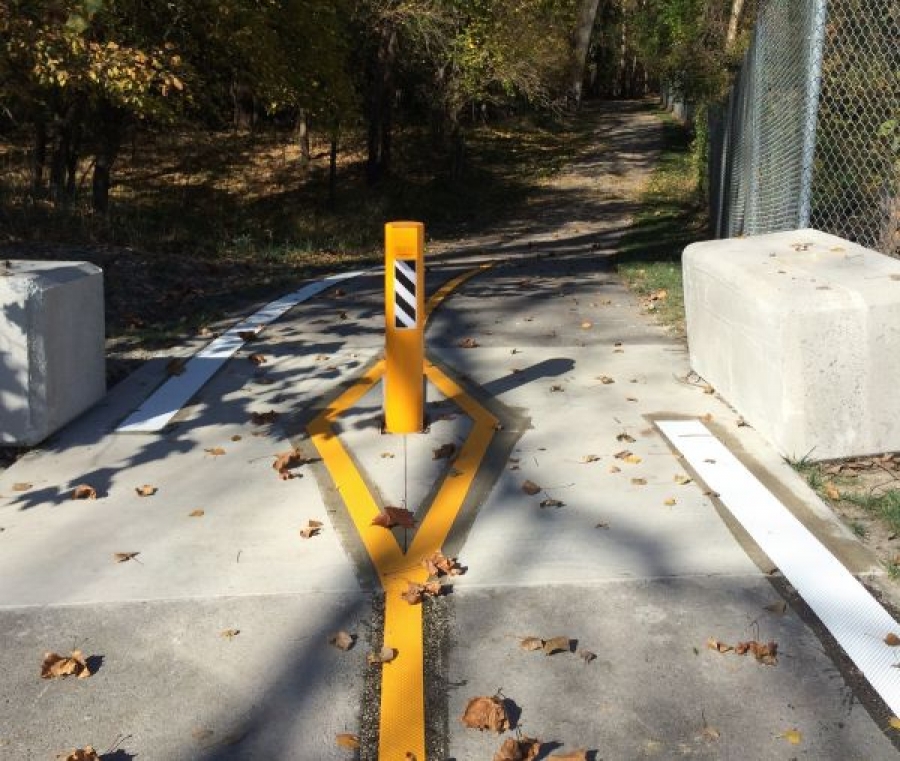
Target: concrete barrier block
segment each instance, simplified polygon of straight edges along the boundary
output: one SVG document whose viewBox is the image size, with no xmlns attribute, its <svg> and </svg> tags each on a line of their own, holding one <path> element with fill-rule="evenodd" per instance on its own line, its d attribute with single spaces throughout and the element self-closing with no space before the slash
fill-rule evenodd
<svg viewBox="0 0 900 761">
<path fill-rule="evenodd" d="M 686 322 L 691 366 L 785 456 L 820 460 L 900 450 L 900 298 L 900 261 L 820 231 L 807 229 L 743 238 L 703 242 L 686 247 L 683 257 Z"/>
<path fill-rule="evenodd" d="M 90 263 L 10 260 L 0 263 L 0 444 L 30 446 L 38 443 L 99 400 L 105 394 L 105 332 L 102 270 Z"/>
</svg>

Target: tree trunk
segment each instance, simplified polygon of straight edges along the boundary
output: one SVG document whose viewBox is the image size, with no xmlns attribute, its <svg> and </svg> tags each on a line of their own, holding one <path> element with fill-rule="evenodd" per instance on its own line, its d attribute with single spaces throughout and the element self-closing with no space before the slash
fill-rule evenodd
<svg viewBox="0 0 900 761">
<path fill-rule="evenodd" d="M 34 124 L 34 137 L 32 161 L 32 195 L 36 198 L 41 196 L 43 192 L 43 178 L 47 155 L 47 143 L 48 139 L 47 126 L 43 114 L 36 116 Z"/>
<path fill-rule="evenodd" d="M 97 137 L 98 143 L 95 154 L 95 162 L 92 183 L 92 205 L 95 212 L 101 214 L 106 214 L 109 207 L 109 192 L 111 185 L 111 172 L 121 146 L 124 132 L 124 116 L 123 112 L 109 104 L 103 103 L 98 109 L 98 126 Z"/>
<path fill-rule="evenodd" d="M 256 113 L 256 103 L 254 94 L 251 87 L 247 84 L 236 79 L 232 81 L 231 89 L 231 93 L 233 101 L 233 122 L 235 129 L 251 131 L 254 125 Z"/>
<path fill-rule="evenodd" d="M 596 16 L 599 0 L 580 0 L 574 35 L 574 45 L 570 85 L 570 92 L 576 109 L 580 108 L 582 97 L 582 90 L 586 60 Z"/>
<path fill-rule="evenodd" d="M 329 159 L 328 201 L 330 206 L 334 206 L 336 202 L 336 185 L 337 163 L 338 143 L 340 125 L 336 120 L 331 131 Z"/>
<path fill-rule="evenodd" d="M 732 0 L 732 2 L 726 39 L 726 51 L 731 50 L 736 40 L 739 31 L 745 5 L 745 0 Z"/>
<path fill-rule="evenodd" d="M 367 158 L 366 175 L 369 184 L 375 184 L 390 172 L 390 159 L 394 74 L 394 62 L 397 44 L 397 33 L 391 24 L 385 24 L 380 33 L 378 49 L 375 58 L 368 102 Z"/>
<path fill-rule="evenodd" d="M 301 156 L 301 165 L 308 166 L 311 160 L 309 132 L 308 113 L 305 108 L 299 108 L 296 124 L 296 137 L 300 148 Z"/>
</svg>

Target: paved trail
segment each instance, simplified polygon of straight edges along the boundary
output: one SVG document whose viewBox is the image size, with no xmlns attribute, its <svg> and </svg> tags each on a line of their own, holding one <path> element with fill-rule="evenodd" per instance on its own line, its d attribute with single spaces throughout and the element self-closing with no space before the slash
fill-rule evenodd
<svg viewBox="0 0 900 761">
<path fill-rule="evenodd" d="M 872 571 L 871 560 L 789 468 L 723 402 L 688 383 L 685 347 L 651 322 L 611 270 L 608 257 L 634 209 L 635 191 L 651 169 L 660 123 L 639 108 L 609 105 L 597 111 L 597 144 L 582 152 L 520 218 L 500 220 L 490 235 L 438 243 L 428 274 L 428 292 L 488 261 L 492 263 L 450 293 L 433 314 L 427 331 L 429 432 L 405 437 L 380 434 L 381 385 L 359 386 L 364 371 L 376 372 L 383 343 L 382 276 L 364 275 L 295 308 L 237 353 L 161 434 L 119 436 L 111 432 L 164 378 L 164 359 L 152 362 L 120 385 L 96 409 L 0 476 L 0 662 L 5 678 L 0 707 L 0 757 L 41 760 L 74 746 L 119 747 L 110 759 L 352 759 L 334 740 L 340 732 L 360 735 L 360 758 L 490 760 L 504 737 L 463 727 L 459 719 L 469 698 L 501 692 L 520 731 L 544 741 L 544 751 L 586 749 L 594 759 L 887 759 L 897 757 L 878 706 L 804 620 L 807 610 L 702 485 L 694 481 L 653 424 L 660 417 L 704 417 L 714 431 L 771 483 L 854 573 Z M 385 560 L 367 553 L 365 500 L 384 506 L 406 503 L 423 527 L 437 504 L 447 520 L 444 548 L 467 568 L 446 595 L 423 605 L 424 681 L 384 695 L 380 675 L 411 655 L 404 643 L 394 664 L 368 665 L 365 654 L 392 643 L 376 571 Z M 75 649 L 92 656 L 93 677 L 59 682 L 37 678 L 43 652 Z M 731 644 L 750 639 L 778 641 L 777 665 L 706 649 L 710 636 Z M 520 648 L 522 637 L 571 639 L 571 651 L 548 656 Z M 274 456 L 295 445 L 308 460 L 283 481 L 272 467 Z M 470 463 L 463 455 L 478 426 L 492 419 L 486 453 Z M 412 706 L 425 703 L 425 725 L 390 726 Z M 70 488 L 85 481 L 99 490 L 97 500 L 69 501 Z M 343 628 L 357 638 L 347 653 L 328 644 L 328 635 Z M 305 540 L 298 532 L 310 520 L 323 521 L 322 533 Z M 366 499 L 350 500 L 346 484 L 358 475 Z M 457 460 L 433 459 L 435 448 L 454 444 Z M 397 529 L 398 548 L 415 548 L 415 534 Z M 275 422 L 253 425 L 252 413 L 277 412 Z M 472 482 L 463 495 L 449 496 L 455 479 Z M 143 483 L 159 487 L 152 498 L 134 492 Z M 140 552 L 129 562 L 114 562 L 117 552 Z M 533 496 L 522 491 L 526 479 L 541 487 Z M 337 463 L 331 441 L 350 455 Z M 28 491 L 12 492 L 14 482 L 32 483 Z"/>
</svg>

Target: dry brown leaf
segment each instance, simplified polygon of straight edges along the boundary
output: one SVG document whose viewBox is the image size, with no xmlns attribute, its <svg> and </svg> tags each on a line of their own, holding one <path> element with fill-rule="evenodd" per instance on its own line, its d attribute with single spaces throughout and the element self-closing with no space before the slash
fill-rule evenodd
<svg viewBox="0 0 900 761">
<path fill-rule="evenodd" d="M 644 478 L 632 478 L 631 481 L 632 484 L 638 486 L 642 486 L 647 484 L 647 480 Z"/>
<path fill-rule="evenodd" d="M 544 641 L 543 648 L 542 648 L 545 655 L 551 655 L 557 652 L 571 652 L 571 640 L 565 636 L 557 636 Z"/>
<path fill-rule="evenodd" d="M 900 717 L 895 716 L 891 716 L 888 721 L 889 726 L 893 729 L 900 730 Z"/>
<path fill-rule="evenodd" d="M 231 442 L 237 442 L 242 440 L 242 436 L 235 434 L 230 437 Z"/>
<path fill-rule="evenodd" d="M 614 454 L 614 457 L 617 459 L 625 460 L 632 455 L 632 451 L 625 449 L 627 450 L 622 450 Z"/>
<path fill-rule="evenodd" d="M 370 665 L 379 665 L 393 661 L 397 656 L 397 651 L 393 648 L 385 646 L 377 653 L 371 652 L 367 654 L 367 663 Z"/>
<path fill-rule="evenodd" d="M 764 644 L 754 640 L 746 642 L 741 642 L 736 645 L 734 649 L 735 653 L 739 655 L 743 655 L 749 652 L 753 654 L 758 662 L 767 665 L 777 665 L 777 644 L 773 641 Z"/>
<path fill-rule="evenodd" d="M 267 361 L 266 357 L 261 353 L 251 353 L 248 358 L 250 362 L 256 366 L 259 366 L 266 363 Z"/>
<path fill-rule="evenodd" d="M 637 440 L 626 432 L 622 432 L 616 436 L 617 441 L 627 443 L 633 443 Z"/>
<path fill-rule="evenodd" d="M 839 491 L 833 484 L 829 483 L 825 485 L 825 492 L 829 499 L 838 500 L 842 497 Z"/>
<path fill-rule="evenodd" d="M 205 515 L 205 511 L 202 509 L 196 509 L 189 513 L 189 517 L 201 517 Z"/>
<path fill-rule="evenodd" d="M 541 491 L 541 487 L 537 484 L 529 480 L 525 480 L 521 487 L 522 491 L 529 495 L 535 495 Z"/>
<path fill-rule="evenodd" d="M 709 384 L 705 384 L 702 386 L 704 394 L 708 394 L 711 395 L 715 393 L 715 388 Z"/>
<path fill-rule="evenodd" d="M 802 733 L 795 728 L 781 733 L 778 737 L 786 740 L 793 745 L 799 745 L 802 740 Z"/>
<path fill-rule="evenodd" d="M 720 653 L 726 653 L 734 649 L 733 647 L 722 642 L 712 637 L 707 639 L 706 646 L 709 649 L 715 650 Z"/>
<path fill-rule="evenodd" d="M 135 490 L 138 496 L 143 497 L 153 496 L 158 490 L 157 487 L 147 484 L 137 487 L 136 486 Z"/>
<path fill-rule="evenodd" d="M 250 415 L 251 424 L 258 426 L 273 423 L 278 417 L 278 413 L 274 410 L 270 410 L 266 412 L 251 412 Z"/>
<path fill-rule="evenodd" d="M 579 749 L 563 753 L 558 753 L 548 757 L 550 759 L 555 759 L 558 761 L 587 761 L 587 751 L 583 749 Z"/>
<path fill-rule="evenodd" d="M 98 494 L 94 488 L 87 484 L 81 484 L 74 487 L 71 497 L 73 500 L 96 499 Z"/>
<path fill-rule="evenodd" d="M 596 659 L 597 655 L 593 652 L 585 649 L 579 649 L 576 653 L 585 663 L 589 663 Z"/>
<path fill-rule="evenodd" d="M 383 459 L 391 459 L 395 458 L 395 454 L 388 452 L 384 452 L 379 456 Z"/>
<path fill-rule="evenodd" d="M 890 631 L 884 638 L 884 643 L 891 647 L 895 647 L 900 645 L 900 637 L 896 634 Z"/>
<path fill-rule="evenodd" d="M 586 464 L 596 462 L 600 460 L 599 456 L 592 454 L 582 456 L 580 463 Z"/>
<path fill-rule="evenodd" d="M 673 498 L 669 498 L 665 500 L 664 501 L 664 505 L 669 506 L 675 506 L 677 501 Z"/>
<path fill-rule="evenodd" d="M 185 370 L 186 360 L 183 358 L 176 358 L 169 361 L 166 366 L 166 373 L 170 376 L 179 376 L 183 374 Z"/>
<path fill-rule="evenodd" d="M 555 385 L 551 385 L 549 391 L 552 392 L 563 392 L 564 390 L 563 386 L 556 384 Z"/>
<path fill-rule="evenodd" d="M 233 640 L 236 636 L 240 634 L 240 630 L 232 628 L 223 630 L 219 633 L 221 637 L 229 640 Z"/>
<path fill-rule="evenodd" d="M 139 552 L 117 552 L 113 554 L 115 562 L 120 563 L 126 562 L 136 558 L 136 556 L 140 554 Z"/>
<path fill-rule="evenodd" d="M 544 640 L 540 638 L 530 636 L 522 639 L 519 644 L 521 648 L 527 651 L 542 650 L 544 646 Z"/>
<path fill-rule="evenodd" d="M 581 328 L 584 329 L 589 329 L 592 327 L 593 323 L 589 321 L 583 321 L 581 324 Z"/>
<path fill-rule="evenodd" d="M 205 448 L 204 451 L 211 456 L 216 457 L 222 456 L 226 454 L 226 450 L 221 447 L 214 447 L 212 448 Z"/>
<path fill-rule="evenodd" d="M 601 375 L 596 378 L 601 381 L 602 384 L 607 385 L 615 383 L 615 381 L 612 377 L 605 375 Z"/>
<path fill-rule="evenodd" d="M 679 485 L 686 485 L 691 483 L 692 479 L 685 475 L 681 474 L 677 474 L 674 478 L 675 483 Z"/>
<path fill-rule="evenodd" d="M 243 331 L 238 331 L 238 335 L 242 340 L 246 342 L 254 340 L 257 336 L 259 331 L 251 330 L 245 330 Z"/>
<path fill-rule="evenodd" d="M 389 529 L 395 526 L 411 529 L 415 527 L 416 521 L 413 513 L 405 508 L 391 506 L 387 506 L 372 520 L 371 525 L 378 526 Z"/>
<path fill-rule="evenodd" d="M 34 486 L 30 483 L 24 482 L 18 482 L 13 484 L 12 489 L 13 491 L 22 492 L 30 490 Z"/>
<path fill-rule="evenodd" d="M 528 737 L 523 737 L 519 739 L 512 737 L 508 737 L 503 742 L 500 748 L 493 756 L 493 761 L 533 761 L 540 755 L 542 743 L 538 740 Z"/>
<path fill-rule="evenodd" d="M 355 645 L 355 637 L 349 633 L 343 630 L 341 630 L 332 634 L 328 638 L 328 643 L 343 651 L 348 651 Z"/>
<path fill-rule="evenodd" d="M 542 508 L 546 508 L 550 507 L 557 508 L 564 506 L 566 504 L 562 501 L 557 499 L 548 498 L 541 501 L 539 505 Z"/>
<path fill-rule="evenodd" d="M 461 720 L 466 727 L 481 730 L 488 730 L 498 732 L 504 732 L 511 728 L 504 703 L 497 695 L 488 697 L 482 696 L 471 698 L 468 702 Z"/>
<path fill-rule="evenodd" d="M 470 337 L 459 340 L 457 345 L 461 348 L 475 348 L 479 346 L 479 345 L 475 339 Z"/>
<path fill-rule="evenodd" d="M 612 473 L 617 473 L 621 472 L 621 468 L 617 467 L 619 466 L 612 465 L 611 467 L 610 465 L 609 472 Z"/>
<path fill-rule="evenodd" d="M 41 678 L 45 679 L 72 676 L 79 678 L 86 678 L 91 676 L 91 672 L 88 667 L 82 652 L 75 649 L 68 658 L 51 652 L 45 653 L 41 666 Z"/>
<path fill-rule="evenodd" d="M 711 726 L 707 725 L 701 730 L 700 737 L 707 742 L 712 742 L 716 741 L 720 738 L 720 734 L 718 730 Z"/>
<path fill-rule="evenodd" d="M 320 533 L 323 526 L 323 523 L 317 520 L 310 519 L 304 527 L 300 529 L 300 535 L 306 539 L 316 536 Z"/>
<path fill-rule="evenodd" d="M 448 443 L 432 450 L 433 454 L 432 459 L 435 460 L 452 458 L 456 451 L 456 445 L 452 443 Z"/>
<path fill-rule="evenodd" d="M 57 755 L 57 759 L 62 759 L 62 761 L 101 761 L 95 749 L 89 745 L 81 749 L 76 749 Z"/>
<path fill-rule="evenodd" d="M 411 581 L 409 580 L 407 590 L 401 594 L 401 597 L 410 604 L 420 604 L 425 596 L 435 597 L 440 595 L 443 590 L 443 585 L 438 581 L 429 581 L 423 584 Z"/>
<path fill-rule="evenodd" d="M 351 750 L 355 750 L 360 748 L 360 741 L 357 735 L 349 733 L 341 733 L 336 735 L 335 741 L 338 747 Z"/>
<path fill-rule="evenodd" d="M 455 576 L 460 575 L 462 571 L 455 558 L 446 557 L 441 551 L 436 551 L 422 560 L 422 564 L 427 570 L 430 576 L 438 576 L 442 575 Z"/>
<path fill-rule="evenodd" d="M 275 455 L 275 460 L 271 466 L 275 469 L 282 480 L 288 480 L 294 477 L 290 469 L 301 466 L 307 462 L 297 448 L 281 453 Z"/>
</svg>

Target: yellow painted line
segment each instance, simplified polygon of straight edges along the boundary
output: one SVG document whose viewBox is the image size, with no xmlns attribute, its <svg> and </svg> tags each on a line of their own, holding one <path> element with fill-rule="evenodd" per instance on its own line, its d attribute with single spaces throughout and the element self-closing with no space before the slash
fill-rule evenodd
<svg viewBox="0 0 900 761">
<path fill-rule="evenodd" d="M 494 262 L 487 262 L 467 271 L 452 279 L 443 285 L 427 300 L 426 307 L 426 320 L 430 317 L 433 311 L 446 299 L 449 294 L 463 283 L 480 273 L 494 266 Z"/>
<path fill-rule="evenodd" d="M 372 525 L 372 519 L 381 511 L 349 453 L 340 441 L 332 426 L 339 416 L 353 407 L 384 375 L 386 363 L 382 360 L 374 365 L 309 424 L 308 431 L 345 504 L 376 571 L 385 594 L 384 645 L 397 651 L 396 659 L 382 666 L 378 761 L 406 761 L 411 753 L 419 761 L 425 761 L 424 653 L 421 605 L 411 605 L 400 597 L 410 582 L 423 583 L 428 577 L 421 560 L 442 547 L 474 480 L 497 426 L 498 420 L 430 361 L 425 362 L 424 374 L 446 397 L 458 405 L 473 421 L 473 427 L 439 488 L 405 554 L 391 532 Z M 427 301 L 428 315 L 460 284 L 493 265 L 486 263 L 448 282 Z"/>
</svg>

